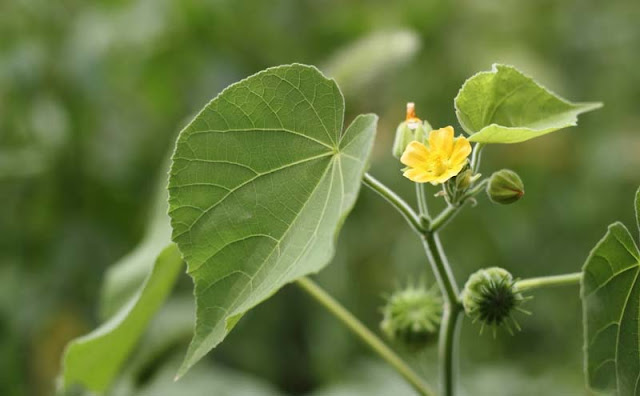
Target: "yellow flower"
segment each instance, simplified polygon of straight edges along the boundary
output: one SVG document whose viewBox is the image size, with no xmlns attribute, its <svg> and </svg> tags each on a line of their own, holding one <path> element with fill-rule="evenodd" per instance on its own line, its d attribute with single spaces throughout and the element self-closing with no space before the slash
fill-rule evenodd
<svg viewBox="0 0 640 396">
<path fill-rule="evenodd" d="M 454 132 L 453 127 L 449 126 L 441 129 L 431 131 L 428 138 L 428 147 L 417 141 L 412 141 L 406 148 L 401 158 L 401 162 L 408 166 L 403 175 L 413 181 L 419 183 L 424 183 L 429 182 L 434 185 L 443 183 L 460 172 L 467 163 L 467 158 L 471 152 L 471 145 L 465 137 L 461 136 L 454 138 Z"/>
</svg>

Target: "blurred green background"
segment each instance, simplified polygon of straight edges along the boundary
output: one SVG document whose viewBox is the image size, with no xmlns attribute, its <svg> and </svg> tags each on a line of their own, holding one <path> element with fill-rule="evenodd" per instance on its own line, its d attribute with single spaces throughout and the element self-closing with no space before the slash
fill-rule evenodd
<svg viewBox="0 0 640 396">
<path fill-rule="evenodd" d="M 483 174 L 508 166 L 522 175 L 528 195 L 514 206 L 498 207 L 482 196 L 476 209 L 466 210 L 443 232 L 443 241 L 461 285 L 470 272 L 485 266 L 503 266 L 519 277 L 576 272 L 609 223 L 619 219 L 632 226 L 632 196 L 640 182 L 640 3 L 636 0 L 445 1 L 235 0 L 177 0 L 97 1 L 1 0 L 0 7 L 0 395 L 52 395 L 62 350 L 67 341 L 99 325 L 99 295 L 105 270 L 134 247 L 142 238 L 156 189 L 177 132 L 212 97 L 229 84 L 269 66 L 295 62 L 314 64 L 338 80 L 346 96 L 347 122 L 361 112 L 376 112 L 381 117 L 371 172 L 413 202 L 413 185 L 399 175 L 401 166 L 389 153 L 395 127 L 404 117 L 405 102 L 416 101 L 418 114 L 436 126 L 457 125 L 452 100 L 464 79 L 496 62 L 513 64 L 563 96 L 578 101 L 604 101 L 604 109 L 582 116 L 579 126 L 523 144 L 487 147 L 483 157 Z M 185 274 L 116 387 L 113 394 L 176 395 L 412 395 L 411 390 L 319 306 L 291 285 L 267 302 L 248 314 L 222 345 L 180 382 L 172 384 L 175 366 L 184 353 L 192 324 L 191 282 Z M 577 286 L 537 293 L 528 306 L 534 316 L 520 317 L 521 333 L 478 336 L 479 326 L 465 322 L 462 330 L 461 387 L 467 395 L 583 395 L 581 315 Z M 343 230 L 335 260 L 317 279 L 371 327 L 378 328 L 383 295 L 411 279 L 423 276 L 433 282 L 418 241 L 395 212 L 366 188 Z M 435 350 L 407 357 L 434 383 Z"/>
</svg>

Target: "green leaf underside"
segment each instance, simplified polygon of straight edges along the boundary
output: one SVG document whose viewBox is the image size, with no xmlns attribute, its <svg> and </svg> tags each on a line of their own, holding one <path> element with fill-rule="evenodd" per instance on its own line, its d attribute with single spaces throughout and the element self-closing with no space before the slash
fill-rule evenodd
<svg viewBox="0 0 640 396">
<path fill-rule="evenodd" d="M 618 222 L 611 225 L 606 235 L 596 246 L 585 263 L 581 293 L 583 302 L 585 345 L 585 367 L 588 385 L 595 391 L 612 392 L 618 395 L 637 395 L 640 389 L 640 252 L 629 231 L 623 224 Z M 640 191 L 637 192 L 635 204 L 639 228 L 640 226 Z"/>
<path fill-rule="evenodd" d="M 466 81 L 455 99 L 456 115 L 464 130 L 470 135 L 470 141 L 485 143 L 518 143 L 567 127 L 577 125 L 577 115 L 601 107 L 601 103 L 572 103 L 554 94 L 511 66 L 495 64 L 492 71 L 478 73 Z"/>
<path fill-rule="evenodd" d="M 169 294 L 182 267 L 182 261 L 179 250 L 175 244 L 171 244 L 163 250 L 156 260 L 151 272 L 137 294 L 110 319 L 102 325 L 87 335 L 74 340 L 68 345 L 63 358 L 63 370 L 62 379 L 64 388 L 78 384 L 94 392 L 101 392 L 105 390 L 116 376 L 120 368 L 145 330 L 148 324 Z"/>
<path fill-rule="evenodd" d="M 287 283 L 324 267 L 333 256 L 335 236 L 355 201 L 373 142 L 377 120 L 376 115 L 360 115 L 342 135 L 344 107 L 343 97 L 334 81 L 326 78 L 315 68 L 297 64 L 268 69 L 229 87 L 205 107 L 180 134 L 174 155 L 169 185 L 173 237 L 188 264 L 188 270 L 194 281 L 197 310 L 195 334 L 178 375 L 182 375 L 204 355 L 222 341 L 244 313 L 270 296 Z"/>
</svg>

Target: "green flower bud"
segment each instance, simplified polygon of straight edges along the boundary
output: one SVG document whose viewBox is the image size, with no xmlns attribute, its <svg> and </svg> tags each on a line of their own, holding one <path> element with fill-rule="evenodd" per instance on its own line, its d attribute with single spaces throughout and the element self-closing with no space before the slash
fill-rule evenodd
<svg viewBox="0 0 640 396">
<path fill-rule="evenodd" d="M 470 276 L 465 285 L 462 295 L 462 301 L 465 312 L 474 322 L 480 321 L 483 329 L 485 325 L 493 328 L 494 334 L 497 327 L 505 326 L 510 333 L 512 324 L 518 330 L 519 326 L 512 315 L 516 311 L 528 313 L 520 307 L 526 299 L 515 287 L 515 280 L 509 272 L 499 267 L 492 267 L 485 269 L 481 269 Z"/>
<path fill-rule="evenodd" d="M 428 122 L 419 120 L 415 114 L 415 107 L 414 103 L 410 102 L 407 105 L 407 113 L 406 120 L 399 124 L 397 128 L 392 151 L 393 155 L 397 158 L 401 157 L 407 146 L 411 142 L 415 140 L 424 143 L 427 136 L 432 129 Z"/>
<path fill-rule="evenodd" d="M 412 350 L 418 350 L 436 340 L 442 313 L 443 303 L 437 288 L 427 288 L 423 286 L 409 286 L 404 289 L 393 293 L 388 299 L 386 304 L 383 308 L 383 319 L 380 326 L 385 335 L 390 339 Z"/>
<path fill-rule="evenodd" d="M 524 194 L 524 185 L 517 173 L 507 169 L 503 169 L 494 173 L 491 177 L 487 189 L 487 193 L 489 197 L 494 203 L 505 204 L 510 204 L 519 200 Z"/>
<path fill-rule="evenodd" d="M 471 169 L 467 168 L 467 169 L 460 173 L 455 177 L 455 189 L 458 191 L 464 191 L 468 189 L 473 183 L 481 177 L 481 174 L 476 174 L 474 175 Z"/>
</svg>

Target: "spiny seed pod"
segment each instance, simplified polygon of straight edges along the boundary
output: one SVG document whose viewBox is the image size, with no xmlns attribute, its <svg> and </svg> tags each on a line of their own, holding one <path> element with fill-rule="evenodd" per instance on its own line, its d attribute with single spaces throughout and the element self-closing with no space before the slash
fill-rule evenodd
<svg viewBox="0 0 640 396">
<path fill-rule="evenodd" d="M 487 189 L 487 193 L 489 197 L 494 203 L 505 204 L 510 204 L 519 200 L 524 194 L 524 185 L 517 173 L 507 169 L 503 169 L 494 173 L 491 177 Z"/>
<path fill-rule="evenodd" d="M 428 122 L 423 121 L 416 117 L 415 108 L 415 104 L 412 102 L 407 103 L 406 120 L 399 124 L 397 128 L 392 151 L 393 155 L 397 158 L 400 158 L 404 152 L 408 144 L 413 141 L 417 141 L 424 143 L 426 137 L 432 129 Z"/>
<path fill-rule="evenodd" d="M 394 292 L 387 300 L 386 304 L 383 308 L 383 319 L 380 325 L 382 330 L 388 338 L 412 350 L 416 351 L 436 340 L 442 313 L 443 302 L 436 287 L 428 288 L 422 285 L 418 286 L 410 285 L 404 289 Z"/>
<path fill-rule="evenodd" d="M 465 285 L 462 295 L 462 301 L 465 312 L 474 322 L 481 321 L 481 333 L 485 325 L 493 328 L 494 336 L 498 327 L 503 326 L 512 334 L 512 326 L 519 330 L 519 326 L 513 317 L 514 311 L 530 314 L 521 308 L 522 303 L 527 300 L 515 287 L 516 282 L 509 272 L 499 267 L 492 267 L 485 269 L 481 269 L 470 276 Z"/>
</svg>

